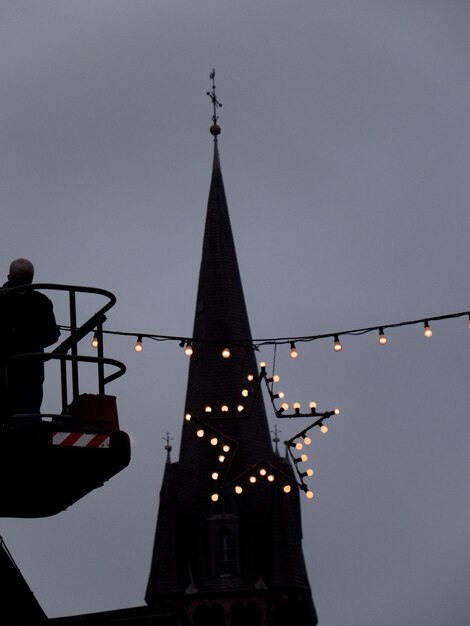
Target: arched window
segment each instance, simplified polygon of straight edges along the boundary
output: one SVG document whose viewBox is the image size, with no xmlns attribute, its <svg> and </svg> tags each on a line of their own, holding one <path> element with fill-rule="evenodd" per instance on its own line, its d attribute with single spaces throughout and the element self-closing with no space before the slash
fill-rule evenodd
<svg viewBox="0 0 470 626">
<path fill-rule="evenodd" d="M 245 622 L 246 626 L 261 626 L 261 611 L 258 605 L 253 602 L 246 605 L 246 617 Z"/>
<path fill-rule="evenodd" d="M 194 626 L 224 626 L 224 608 L 220 605 L 216 604 L 211 606 L 206 605 L 202 605 L 198 607 L 195 611 L 194 616 Z"/>
<path fill-rule="evenodd" d="M 225 526 L 218 530 L 216 537 L 216 567 L 218 575 L 234 573 L 236 566 L 236 550 L 235 541 L 232 532 Z"/>
<path fill-rule="evenodd" d="M 293 620 L 291 601 L 283 601 L 277 606 L 276 615 L 276 619 L 275 623 L 280 625 L 282 624 L 286 624 Z"/>
<path fill-rule="evenodd" d="M 275 624 L 281 626 L 285 624 L 296 624 L 296 626 L 308 626 L 311 622 L 311 617 L 308 604 L 304 599 L 293 599 L 289 600 L 283 601 L 276 607 L 276 619 Z"/>
<path fill-rule="evenodd" d="M 231 606 L 230 621 L 230 626 L 245 626 L 244 619 L 244 607 L 241 603 L 236 603 Z"/>
<path fill-rule="evenodd" d="M 261 611 L 258 605 L 253 602 L 251 602 L 246 605 L 240 603 L 236 603 L 231 607 L 230 622 L 230 626 L 261 626 Z"/>
</svg>

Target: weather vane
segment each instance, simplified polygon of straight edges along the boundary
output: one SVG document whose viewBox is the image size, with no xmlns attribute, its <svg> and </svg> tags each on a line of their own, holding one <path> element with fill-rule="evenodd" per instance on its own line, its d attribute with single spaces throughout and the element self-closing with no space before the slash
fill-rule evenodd
<svg viewBox="0 0 470 626">
<path fill-rule="evenodd" d="M 215 77 L 215 68 L 213 68 L 210 76 L 210 80 L 212 80 L 212 90 L 205 93 L 210 97 L 213 107 L 213 117 L 212 115 L 213 126 L 211 132 L 214 130 L 217 125 L 218 116 L 217 113 L 217 107 L 221 108 L 223 104 L 218 101 L 215 91 L 216 86 L 214 81 Z M 218 129 L 218 132 L 212 134 L 219 134 L 221 129 Z"/>
</svg>

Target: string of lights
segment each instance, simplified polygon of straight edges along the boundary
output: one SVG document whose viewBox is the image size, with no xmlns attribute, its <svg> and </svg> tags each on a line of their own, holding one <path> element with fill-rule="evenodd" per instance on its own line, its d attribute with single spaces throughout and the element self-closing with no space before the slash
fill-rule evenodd
<svg viewBox="0 0 470 626">
<path fill-rule="evenodd" d="M 245 489 L 253 486 L 259 481 L 264 480 L 270 483 L 280 482 L 282 488 L 285 494 L 290 493 L 292 487 L 296 486 L 306 493 L 306 498 L 313 498 L 313 493 L 308 488 L 303 479 L 304 476 L 313 476 L 313 469 L 301 473 L 295 464 L 294 466 L 299 477 L 299 483 L 280 468 L 265 460 L 261 459 L 229 480 L 231 466 L 239 446 L 238 442 L 228 436 L 206 420 L 196 418 L 187 413 L 184 419 L 193 424 L 195 436 L 201 439 L 207 439 L 208 443 L 215 449 L 215 463 L 211 473 L 211 477 L 214 487 L 210 497 L 213 502 L 217 502 L 222 491 L 231 488 L 236 495 L 241 495 Z M 292 456 L 294 464 L 300 462 Z M 313 425 L 304 429 L 303 433 L 310 429 Z"/>
<path fill-rule="evenodd" d="M 266 363 L 261 361 L 259 374 L 252 373 L 246 374 L 246 381 L 240 386 L 240 394 L 245 404 L 239 404 L 231 410 L 227 404 L 217 407 L 206 405 L 199 407 L 197 414 L 186 413 L 184 419 L 192 425 L 195 437 L 206 440 L 210 447 L 214 447 L 214 466 L 211 472 L 214 488 L 210 496 L 213 502 L 217 502 L 222 491 L 231 488 L 237 496 L 261 481 L 280 485 L 285 494 L 289 494 L 293 486 L 304 492 L 307 499 L 312 499 L 315 495 L 304 480 L 314 475 L 313 469 L 304 465 L 308 460 L 308 455 L 301 449 L 311 444 L 312 440 L 308 433 L 317 426 L 322 434 L 329 432 L 325 421 L 340 414 L 338 407 L 330 411 L 318 412 L 316 402 L 309 402 L 309 413 L 302 412 L 300 403 L 293 403 L 293 413 L 288 413 L 289 405 L 284 402 L 280 407 L 276 407 L 276 401 L 285 397 L 283 392 L 275 393 L 274 387 L 280 380 L 280 376 L 274 373 L 268 377 Z M 282 470 L 279 464 L 275 465 L 265 459 L 260 459 L 248 468 L 244 469 L 233 478 L 230 469 L 239 446 L 238 442 L 223 432 L 223 422 L 227 419 L 249 419 L 257 396 L 264 381 L 275 413 L 276 418 L 302 418 L 315 419 L 284 443 L 286 447 L 286 457 L 290 459 L 296 478 Z M 279 441 L 276 426 L 275 436 L 276 448 Z M 219 426 L 215 428 L 214 417 Z"/>
<path fill-rule="evenodd" d="M 304 480 L 314 475 L 314 470 L 309 467 L 305 469 L 308 457 L 303 448 L 311 443 L 310 431 L 317 426 L 321 434 L 328 433 L 327 420 L 340 414 L 339 408 L 319 413 L 315 402 L 309 402 L 307 413 L 297 401 L 291 407 L 284 401 L 279 407 L 276 401 L 282 401 L 286 395 L 281 391 L 274 390 L 274 386 L 280 381 L 280 377 L 275 371 L 276 351 L 278 346 L 289 345 L 291 358 L 296 359 L 299 355 L 297 344 L 332 338 L 334 351 L 339 352 L 343 347 L 340 338 L 346 336 L 360 336 L 374 332 L 378 333 L 377 341 L 381 345 L 388 344 L 386 330 L 415 325 L 423 325 L 423 333 L 426 338 L 432 337 L 431 322 L 468 317 L 467 325 L 470 330 L 470 311 L 439 315 L 407 321 L 306 336 L 296 336 L 233 341 L 229 338 L 210 340 L 193 337 L 163 335 L 151 333 L 104 330 L 98 327 L 92 330 L 91 346 L 98 349 L 100 336 L 106 334 L 135 338 L 134 351 L 142 352 L 144 340 L 177 342 L 187 356 L 191 357 L 199 344 L 219 345 L 221 358 L 229 359 L 234 348 L 242 348 L 246 350 L 258 350 L 263 346 L 274 346 L 273 373 L 268 376 L 265 362 L 261 360 L 259 374 L 253 373 L 247 375 L 247 381 L 241 385 L 240 393 L 242 397 L 240 403 L 233 407 L 226 405 L 217 408 L 209 406 L 200 407 L 199 415 L 185 414 L 185 420 L 193 423 L 196 438 L 207 439 L 211 447 L 216 450 L 216 465 L 210 475 L 215 484 L 211 497 L 214 502 L 218 500 L 222 491 L 230 487 L 238 495 L 242 494 L 246 486 L 253 486 L 262 479 L 270 483 L 279 483 L 287 495 L 295 485 L 310 499 L 315 496 Z M 296 475 L 294 479 L 276 466 L 262 459 L 233 478 L 229 478 L 231 464 L 240 444 L 207 422 L 207 418 L 215 411 L 219 418 L 248 419 L 263 381 L 267 389 L 276 418 L 305 418 L 313 420 L 296 434 L 285 441 L 286 453 Z M 71 330 L 66 326 L 61 326 L 61 330 Z M 171 449 L 167 440 L 166 450 Z M 279 441 L 276 430 L 275 442 Z"/>
<path fill-rule="evenodd" d="M 262 479 L 272 483 L 280 481 L 283 490 L 287 495 L 294 485 L 305 493 L 306 499 L 312 499 L 314 494 L 305 481 L 314 475 L 314 469 L 305 465 L 309 459 L 303 448 L 311 444 L 310 431 L 317 427 L 322 435 L 330 430 L 325 422 L 342 411 L 338 408 L 327 411 L 319 412 L 315 401 L 309 402 L 308 411 L 302 410 L 300 403 L 294 402 L 291 409 L 285 401 L 279 407 L 276 402 L 284 399 L 286 394 L 273 388 L 280 381 L 280 377 L 275 371 L 276 350 L 278 345 L 290 343 L 290 356 L 294 359 L 298 357 L 296 342 L 309 341 L 328 337 L 333 338 L 335 352 L 342 349 L 339 337 L 343 335 L 360 335 L 378 330 L 378 342 L 382 345 L 387 343 L 385 329 L 418 324 L 423 324 L 425 337 L 430 338 L 433 333 L 429 322 L 468 316 L 468 326 L 470 330 L 470 313 L 463 312 L 398 323 L 304 337 L 296 337 L 256 340 L 251 344 L 238 342 L 220 341 L 205 342 L 224 346 L 221 354 L 221 358 L 230 358 L 231 354 L 229 346 L 242 345 L 253 349 L 262 345 L 274 345 L 274 358 L 272 375 L 268 375 L 266 362 L 261 360 L 259 374 L 251 373 L 246 376 L 247 382 L 242 384 L 240 391 L 243 401 L 252 400 L 250 409 L 244 404 L 237 405 L 235 414 L 225 405 L 220 408 L 221 413 L 228 417 L 232 414 L 245 419 L 249 418 L 254 400 L 260 390 L 261 384 L 265 384 L 276 418 L 311 418 L 315 419 L 296 434 L 285 441 L 286 453 L 297 476 L 294 480 L 279 468 L 261 459 L 234 478 L 228 480 L 228 471 L 239 444 L 233 440 L 229 455 L 223 452 L 218 458 L 219 466 L 212 474 L 213 481 L 217 481 L 217 487 L 210 497 L 214 502 L 218 500 L 221 491 L 231 486 L 238 495 L 243 493 L 245 486 L 252 486 Z M 222 441 L 223 433 L 216 430 L 203 419 L 194 419 L 197 437 L 210 436 L 210 445 L 217 445 Z M 197 343 L 196 339 L 179 339 L 180 345 L 190 357 L 193 353 L 192 343 Z M 207 406 L 203 408 L 206 414 L 212 413 L 212 407 Z M 222 468 L 222 464 L 229 459 L 229 464 Z M 191 421 L 191 415 L 186 414 L 185 419 Z M 276 428 L 276 436 L 273 441 L 279 442 Z"/>
<path fill-rule="evenodd" d="M 286 450 L 298 478 L 297 486 L 303 491 L 308 499 L 314 498 L 314 493 L 308 487 L 304 479 L 314 475 L 314 470 L 310 468 L 304 469 L 305 466 L 299 467 L 308 461 L 308 455 L 304 452 L 298 456 L 294 456 L 294 449 L 297 453 L 313 442 L 308 433 L 317 426 L 322 434 L 326 434 L 329 430 L 325 422 L 333 416 L 337 416 L 341 412 L 339 408 L 322 412 L 317 411 L 317 404 L 313 400 L 309 404 L 309 412 L 307 413 L 302 411 L 300 403 L 296 402 L 293 405 L 293 413 L 288 413 L 289 407 L 288 403 L 282 403 L 280 407 L 276 407 L 276 400 L 284 398 L 285 394 L 281 392 L 274 393 L 274 384 L 280 382 L 280 375 L 274 374 L 269 378 L 266 372 L 266 362 L 260 362 L 260 370 L 259 381 L 264 380 L 275 414 L 277 418 L 316 418 L 316 420 L 305 427 L 299 432 L 285 442 Z M 289 493 L 289 490 L 284 489 L 285 493 Z"/>
<path fill-rule="evenodd" d="M 169 341 L 178 343 L 188 357 L 194 354 L 194 346 L 198 344 L 205 344 L 220 345 L 222 349 L 222 355 L 225 359 L 230 357 L 230 348 L 235 346 L 258 350 L 263 346 L 277 346 L 290 344 L 290 358 L 297 358 L 299 354 L 297 344 L 311 342 L 323 339 L 333 339 L 333 349 L 337 352 L 342 350 L 343 346 L 340 338 L 346 336 L 360 336 L 374 332 L 378 334 L 377 339 L 379 344 L 384 345 L 388 343 L 388 338 L 385 333 L 386 330 L 415 325 L 422 325 L 425 337 L 431 337 L 433 333 L 431 326 L 431 322 L 453 319 L 467 316 L 468 320 L 467 325 L 470 329 L 470 311 L 462 311 L 462 312 L 433 316 L 395 323 L 383 324 L 367 327 L 301 336 L 279 337 L 248 340 L 234 340 L 230 338 L 223 338 L 211 340 L 181 335 L 176 336 L 142 332 L 109 330 L 102 330 L 103 334 L 135 338 L 134 348 L 136 352 L 142 352 L 144 339 L 162 342 Z M 98 340 L 95 332 L 91 343 L 94 348 L 98 347 Z M 61 330 L 69 331 L 70 327 L 61 324 Z"/>
</svg>

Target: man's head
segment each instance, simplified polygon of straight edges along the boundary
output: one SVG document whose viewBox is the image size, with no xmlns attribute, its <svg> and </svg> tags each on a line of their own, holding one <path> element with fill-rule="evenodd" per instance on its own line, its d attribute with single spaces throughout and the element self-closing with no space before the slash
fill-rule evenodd
<svg viewBox="0 0 470 626">
<path fill-rule="evenodd" d="M 24 258 L 20 258 L 13 261 L 10 266 L 8 277 L 9 280 L 20 284 L 28 284 L 32 282 L 34 275 L 34 267 L 32 263 L 28 260 Z"/>
</svg>

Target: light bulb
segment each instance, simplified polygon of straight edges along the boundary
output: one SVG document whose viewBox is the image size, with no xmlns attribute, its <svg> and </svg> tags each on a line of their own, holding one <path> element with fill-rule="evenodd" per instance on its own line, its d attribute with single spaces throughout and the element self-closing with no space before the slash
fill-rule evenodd
<svg viewBox="0 0 470 626">
<path fill-rule="evenodd" d="M 95 349 L 97 349 L 99 344 L 98 338 L 96 332 L 93 336 L 91 343 L 91 347 L 92 347 Z"/>
<path fill-rule="evenodd" d="M 311 409 L 312 413 L 315 413 L 315 409 L 317 408 L 317 403 L 313 401 L 312 400 L 309 404 L 309 408 Z"/>
<path fill-rule="evenodd" d="M 298 357 L 298 352 L 295 345 L 295 342 L 291 342 L 290 345 L 290 357 L 294 359 Z"/>
<path fill-rule="evenodd" d="M 334 411 L 333 411 L 335 415 L 339 415 L 341 412 L 340 408 L 335 408 Z"/>
<path fill-rule="evenodd" d="M 260 367 L 263 371 L 266 367 L 266 362 L 262 361 L 260 363 Z"/>
<path fill-rule="evenodd" d="M 280 392 L 277 394 L 278 398 L 283 399 L 285 397 L 285 393 L 281 391 L 282 392 Z"/>
<path fill-rule="evenodd" d="M 297 442 L 295 445 L 295 449 L 300 451 L 301 450 L 303 449 L 303 444 L 301 442 Z"/>
<path fill-rule="evenodd" d="M 272 377 L 273 382 L 277 383 L 278 382 L 280 381 L 280 376 L 276 374 Z"/>
<path fill-rule="evenodd" d="M 243 491 L 242 487 L 238 485 L 237 484 L 234 489 L 237 494 L 241 494 Z"/>
<path fill-rule="evenodd" d="M 216 446 L 218 442 L 218 441 L 217 437 L 212 437 L 210 441 L 211 445 Z"/>
<path fill-rule="evenodd" d="M 143 349 L 142 340 L 142 336 L 139 335 L 137 338 L 136 345 L 135 343 L 134 350 L 137 352 L 141 352 Z"/>
<path fill-rule="evenodd" d="M 424 323 L 424 336 L 428 338 L 432 337 L 432 335 L 433 333 L 431 328 L 430 328 L 428 320 L 425 320 Z"/>
<path fill-rule="evenodd" d="M 256 479 L 257 480 L 255 476 L 253 476 L 253 475 L 249 477 L 249 480 L 252 484 L 256 483 Z"/>
<path fill-rule="evenodd" d="M 248 374 L 247 376 L 247 380 L 250 382 L 252 382 L 254 379 L 254 375 L 252 374 Z"/>
<path fill-rule="evenodd" d="M 259 471 L 259 472 L 261 476 L 265 476 L 267 473 L 266 469 L 265 468 L 261 468 Z"/>
<path fill-rule="evenodd" d="M 314 497 L 314 493 L 310 490 L 306 492 L 306 496 L 308 499 L 312 499 Z"/>
<path fill-rule="evenodd" d="M 223 455 L 219 455 L 218 459 L 220 463 L 223 463 L 225 460 L 225 456 Z"/>
<path fill-rule="evenodd" d="M 196 433 L 196 435 L 200 438 L 202 438 L 204 435 L 204 430 L 202 429 L 198 429 Z"/>
<path fill-rule="evenodd" d="M 207 414 L 208 413 L 212 412 L 212 408 L 211 407 L 207 405 L 204 410 Z"/>
<path fill-rule="evenodd" d="M 334 335 L 334 349 L 337 353 L 338 352 L 342 350 L 342 345 L 339 339 L 339 337 L 338 335 Z"/>
<path fill-rule="evenodd" d="M 383 328 L 380 328 L 379 331 L 378 343 L 382 345 L 384 345 L 388 342 L 387 338 L 384 333 Z"/>
<path fill-rule="evenodd" d="M 238 405 L 237 407 L 237 411 L 240 412 L 240 413 L 244 411 L 244 409 L 243 405 Z"/>
<path fill-rule="evenodd" d="M 227 405 L 222 405 L 221 410 L 223 412 L 228 412 L 228 410 L 229 410 Z"/>
<path fill-rule="evenodd" d="M 323 423 L 320 427 L 320 431 L 325 434 L 328 432 L 328 426 L 324 424 Z"/>
<path fill-rule="evenodd" d="M 184 352 L 187 357 L 188 355 L 188 357 L 193 355 L 193 350 L 192 346 L 190 342 L 189 341 L 186 345 Z"/>
<path fill-rule="evenodd" d="M 216 493 L 215 493 L 211 495 L 211 500 L 214 502 L 218 501 L 219 497 L 220 496 Z"/>
<path fill-rule="evenodd" d="M 249 393 L 248 389 L 244 389 L 241 391 L 241 395 L 244 397 L 248 397 Z"/>
<path fill-rule="evenodd" d="M 190 413 L 186 413 L 185 416 L 185 420 L 187 421 L 191 421 L 191 419 L 192 417 Z"/>
<path fill-rule="evenodd" d="M 219 476 L 220 475 L 216 472 L 213 472 L 211 476 L 213 480 L 217 480 Z"/>
<path fill-rule="evenodd" d="M 314 470 L 310 468 L 305 471 L 306 475 L 310 477 L 314 475 Z"/>
<path fill-rule="evenodd" d="M 301 407 L 300 403 L 297 402 L 293 404 L 294 411 L 297 413 L 300 413 L 300 409 Z"/>
<path fill-rule="evenodd" d="M 269 474 L 267 477 L 267 479 L 269 482 L 273 482 L 275 480 L 275 476 L 273 474 Z"/>
<path fill-rule="evenodd" d="M 224 444 L 222 449 L 223 449 L 224 452 L 227 453 L 230 451 L 230 446 L 228 444 Z"/>
<path fill-rule="evenodd" d="M 283 488 L 283 491 L 287 494 L 288 492 L 289 494 L 291 490 L 291 486 L 289 485 L 285 485 Z"/>
<path fill-rule="evenodd" d="M 305 435 L 303 439 L 304 440 L 304 444 L 308 446 L 309 445 L 310 445 L 312 440 L 311 439 L 308 435 Z"/>
<path fill-rule="evenodd" d="M 300 461 L 302 462 L 306 462 L 308 459 L 308 455 L 306 454 L 302 454 L 300 457 Z"/>
<path fill-rule="evenodd" d="M 281 405 L 281 409 L 284 411 L 288 410 L 289 408 L 289 407 L 288 403 L 284 403 Z"/>
<path fill-rule="evenodd" d="M 225 347 L 222 351 L 222 357 L 226 359 L 230 357 L 231 356 L 230 349 L 227 347 Z"/>
</svg>

